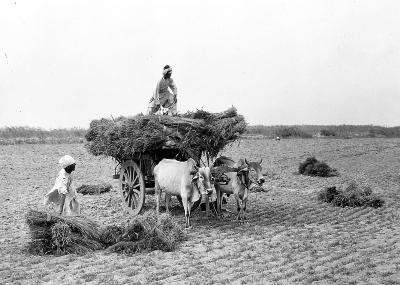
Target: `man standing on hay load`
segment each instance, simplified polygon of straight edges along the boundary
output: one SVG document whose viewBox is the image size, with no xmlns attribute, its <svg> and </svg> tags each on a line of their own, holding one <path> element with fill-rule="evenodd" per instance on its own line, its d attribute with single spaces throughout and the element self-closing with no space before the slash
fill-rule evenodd
<svg viewBox="0 0 400 285">
<path fill-rule="evenodd" d="M 68 155 L 64 155 L 59 161 L 62 168 L 58 174 L 54 185 L 52 189 L 45 195 L 44 200 L 44 205 L 48 205 L 52 203 L 59 205 L 59 214 L 68 216 L 73 215 L 80 215 L 80 205 L 77 199 L 77 195 L 76 191 L 72 186 L 72 178 L 71 174 L 75 169 L 76 164 L 74 159 Z"/>
<path fill-rule="evenodd" d="M 150 114 L 173 115 L 177 115 L 177 88 L 172 78 L 171 77 L 172 73 L 172 69 L 169 65 L 165 65 L 163 69 L 163 76 L 157 84 L 156 89 L 154 92 L 153 96 L 150 100 L 149 112 Z M 171 94 L 170 89 L 172 92 Z"/>
</svg>

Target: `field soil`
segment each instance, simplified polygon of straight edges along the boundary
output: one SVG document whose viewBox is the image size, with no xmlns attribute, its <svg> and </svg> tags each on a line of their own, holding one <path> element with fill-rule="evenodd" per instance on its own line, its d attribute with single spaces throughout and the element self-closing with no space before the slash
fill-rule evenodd
<svg viewBox="0 0 400 285">
<path fill-rule="evenodd" d="M 92 157 L 81 144 L 0 146 L 0 284 L 247 284 L 400 284 L 400 139 L 294 139 L 280 141 L 268 140 L 244 140 L 225 149 L 223 154 L 253 161 L 263 158 L 262 165 L 266 180 L 261 192 L 251 192 L 247 208 L 247 220 L 243 225 L 235 220 L 236 205 L 232 196 L 225 207 L 229 210 L 219 221 L 213 217 L 206 217 L 199 209 L 192 213 L 193 227 L 187 231 L 188 237 L 174 252 L 157 251 L 130 255 L 111 253 L 105 250 L 83 255 L 49 256 L 37 256 L 28 254 L 25 249 L 30 239 L 28 227 L 25 222 L 25 215 L 30 208 L 44 210 L 43 197 L 52 187 L 59 168 L 58 159 L 68 153 L 78 161 L 73 180 L 76 187 L 85 184 L 112 183 L 113 191 L 99 195 L 78 195 L 82 205 L 82 214 L 103 226 L 112 225 L 125 225 L 133 219 L 125 210 L 120 198 L 118 181 L 112 179 L 115 164 L 111 159 Z M 341 185 L 351 179 L 368 186 L 386 202 L 382 208 L 340 208 L 318 201 L 317 194 L 324 187 Z M 326 178 L 297 175 L 298 165 L 311 155 L 337 169 L 341 176 Z M 183 212 L 175 201 L 173 213 L 179 223 L 184 224 Z M 155 209 L 154 196 L 148 195 L 146 199 L 146 209 Z"/>
</svg>

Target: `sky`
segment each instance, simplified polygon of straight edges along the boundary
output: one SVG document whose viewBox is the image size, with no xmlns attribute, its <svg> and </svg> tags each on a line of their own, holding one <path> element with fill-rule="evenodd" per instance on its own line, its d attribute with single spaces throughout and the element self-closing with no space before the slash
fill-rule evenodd
<svg viewBox="0 0 400 285">
<path fill-rule="evenodd" d="M 400 126 L 400 1 L 370 0 L 282 0 L 278 1 L 200 0 L 139 1 L 37 0 L 1 0 L 0 5 L 0 127 L 13 126 L 26 126 L 50 129 L 79 127 L 86 128 L 93 119 L 129 116 L 147 112 L 149 100 L 166 64 L 173 67 L 172 76 L 178 88 L 178 109 L 180 113 L 202 109 L 212 112 L 221 112 L 234 105 L 250 125 L 334 125 L 343 124 Z"/>
</svg>

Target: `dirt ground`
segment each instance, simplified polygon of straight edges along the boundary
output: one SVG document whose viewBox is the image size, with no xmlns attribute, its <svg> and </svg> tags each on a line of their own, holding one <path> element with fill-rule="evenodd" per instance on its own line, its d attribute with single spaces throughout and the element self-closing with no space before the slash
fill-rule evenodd
<svg viewBox="0 0 400 285">
<path fill-rule="evenodd" d="M 188 239 L 174 252 L 164 252 L 158 251 L 130 256 L 100 251 L 85 255 L 49 256 L 35 256 L 25 253 L 25 247 L 29 240 L 29 233 L 24 217 L 29 208 L 43 210 L 42 201 L 44 195 L 50 189 L 59 170 L 58 159 L 65 154 L 70 154 L 78 161 L 74 176 L 75 186 L 86 184 L 111 183 L 114 188 L 111 192 L 96 196 L 79 196 L 84 215 L 104 226 L 114 224 L 126 225 L 131 220 L 121 203 L 117 180 L 112 179 L 115 164 L 109 159 L 101 159 L 89 155 L 82 144 L 54 145 L 26 145 L 0 146 L 0 284 L 232 284 L 400 284 L 400 139 L 300 139 L 296 140 L 245 140 L 226 149 L 223 154 L 255 161 L 263 158 L 262 166 L 267 174 L 263 192 L 251 193 L 248 205 L 247 223 L 241 224 L 234 220 L 234 214 L 227 214 L 222 219 L 206 218 L 200 210 L 193 213 L 193 228 L 188 231 Z M 339 185 L 350 178 L 368 185 L 387 202 L 382 208 L 339 208 L 317 201 L 317 192 L 327 186 Z M 323 178 L 309 177 L 296 174 L 299 164 L 310 155 L 314 155 L 339 171 L 340 177 Z M 146 196 L 146 208 L 155 208 L 154 196 Z M 182 210 L 175 209 L 174 214 L 180 223 L 184 223 Z M 227 210 L 235 211 L 234 200 L 229 198 Z"/>
</svg>

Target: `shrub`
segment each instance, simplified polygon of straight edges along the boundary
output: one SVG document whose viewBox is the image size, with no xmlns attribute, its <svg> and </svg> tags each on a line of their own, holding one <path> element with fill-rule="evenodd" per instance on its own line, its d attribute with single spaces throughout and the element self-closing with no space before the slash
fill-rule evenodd
<svg viewBox="0 0 400 285">
<path fill-rule="evenodd" d="M 296 127 L 279 127 L 275 132 L 275 137 L 286 138 L 292 137 L 303 138 L 311 138 L 312 136 L 312 135 Z"/>
<path fill-rule="evenodd" d="M 326 129 L 322 129 L 320 132 L 321 135 L 324 136 L 328 136 L 326 137 L 332 136 L 336 136 L 336 133 L 334 131 Z"/>
</svg>

